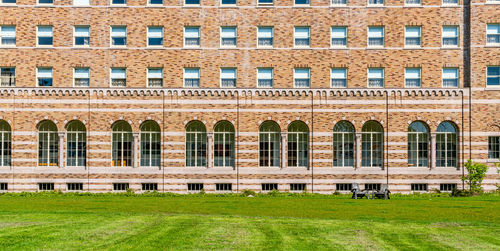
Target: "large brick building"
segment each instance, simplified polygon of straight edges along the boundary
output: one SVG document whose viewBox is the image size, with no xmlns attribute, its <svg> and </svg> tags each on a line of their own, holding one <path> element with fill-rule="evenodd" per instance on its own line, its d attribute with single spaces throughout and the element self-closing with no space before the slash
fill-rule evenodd
<svg viewBox="0 0 500 251">
<path fill-rule="evenodd" d="M 500 156 L 500 2 L 495 0 L 337 0 L 29 0 L 2 0 L 0 7 L 0 191 L 79 190 L 97 192 L 127 189 L 178 192 L 204 190 L 208 192 L 240 191 L 244 189 L 321 192 L 346 191 L 354 181 L 367 189 L 386 183 L 395 192 L 426 191 L 433 189 L 448 190 L 462 187 L 463 164 L 468 158 L 492 166 Z M 500 177 L 494 168 L 490 168 L 484 182 L 485 190 L 495 190 Z"/>
</svg>

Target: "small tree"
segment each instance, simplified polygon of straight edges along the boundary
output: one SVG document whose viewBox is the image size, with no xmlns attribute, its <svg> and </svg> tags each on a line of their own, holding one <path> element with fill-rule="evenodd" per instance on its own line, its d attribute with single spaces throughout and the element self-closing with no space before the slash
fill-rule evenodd
<svg viewBox="0 0 500 251">
<path fill-rule="evenodd" d="M 468 174 L 461 178 L 464 182 L 465 180 L 469 186 L 469 190 L 471 194 L 474 193 L 478 193 L 482 191 L 482 187 L 481 184 L 486 174 L 488 168 L 486 165 L 478 163 L 473 162 L 469 159 L 465 165 L 465 167 L 467 170 Z"/>
</svg>

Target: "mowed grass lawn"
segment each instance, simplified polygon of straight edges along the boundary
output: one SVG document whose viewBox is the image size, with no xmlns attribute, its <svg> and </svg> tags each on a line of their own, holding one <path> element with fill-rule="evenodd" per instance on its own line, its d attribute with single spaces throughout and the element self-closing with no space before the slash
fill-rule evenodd
<svg viewBox="0 0 500 251">
<path fill-rule="evenodd" d="M 432 250 L 451 249 L 480 250 L 500 250 L 500 196 L 486 196 L 467 198 L 395 198 L 389 200 L 354 200 L 343 197 L 310 196 L 300 197 L 196 197 L 192 196 L 178 197 L 75 196 L 55 195 L 27 197 L 0 196 L 0 250 L 48 250 L 105 249 L 122 250 L 126 249 L 147 250 L 169 249 L 182 250 L 190 249 L 289 250 L 330 250 L 347 249 L 351 250 L 410 249 Z"/>
</svg>

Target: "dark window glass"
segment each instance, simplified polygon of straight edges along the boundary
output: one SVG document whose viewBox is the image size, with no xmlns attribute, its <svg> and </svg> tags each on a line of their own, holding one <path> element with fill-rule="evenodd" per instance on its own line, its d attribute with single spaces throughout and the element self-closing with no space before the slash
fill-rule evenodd
<svg viewBox="0 0 500 251">
<path fill-rule="evenodd" d="M 194 4 L 200 4 L 200 1 L 198 0 L 186 0 L 185 4 L 187 5 Z"/>
<path fill-rule="evenodd" d="M 53 43 L 53 37 L 39 37 L 38 40 L 38 44 L 41 45 L 52 45 Z"/>
</svg>

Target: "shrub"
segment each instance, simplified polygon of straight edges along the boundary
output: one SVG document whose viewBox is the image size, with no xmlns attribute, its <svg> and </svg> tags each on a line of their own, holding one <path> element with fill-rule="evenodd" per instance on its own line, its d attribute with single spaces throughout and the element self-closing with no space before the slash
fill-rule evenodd
<svg viewBox="0 0 500 251">
<path fill-rule="evenodd" d="M 486 174 L 488 168 L 486 165 L 478 163 L 473 162 L 469 159 L 465 165 L 465 167 L 467 170 L 468 174 L 461 178 L 464 182 L 465 180 L 469 186 L 469 193 L 474 194 L 482 192 L 482 188 L 481 184 Z"/>
<path fill-rule="evenodd" d="M 241 195 L 245 197 L 252 196 L 256 197 L 254 196 L 256 196 L 256 192 L 252 190 L 244 189 L 246 190 L 242 190 Z"/>
</svg>

